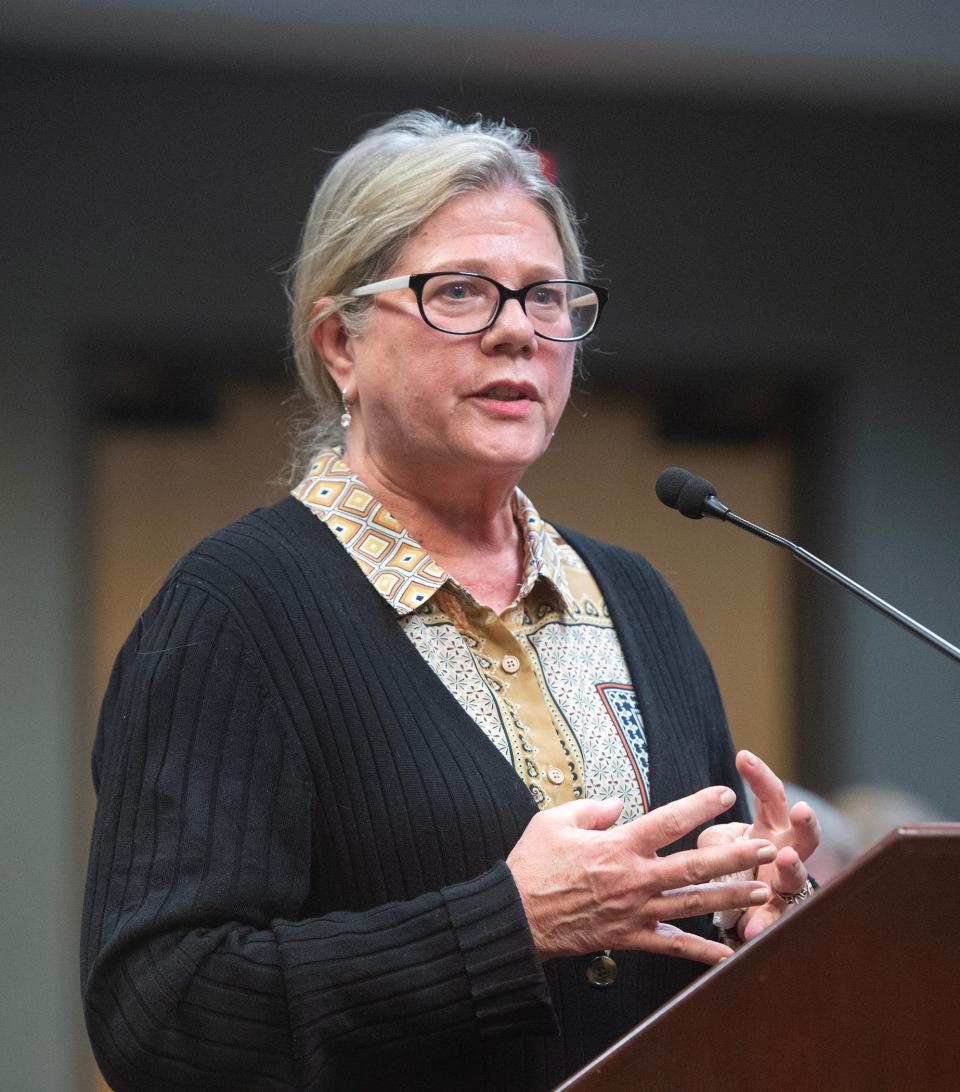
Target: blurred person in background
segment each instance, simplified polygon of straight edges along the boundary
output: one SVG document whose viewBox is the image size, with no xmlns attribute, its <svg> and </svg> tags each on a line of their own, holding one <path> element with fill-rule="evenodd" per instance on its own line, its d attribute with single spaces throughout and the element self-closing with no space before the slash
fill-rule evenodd
<svg viewBox="0 0 960 1092">
<path fill-rule="evenodd" d="M 811 874 L 821 886 L 831 880 L 900 825 L 947 822 L 946 816 L 930 802 L 914 794 L 892 786 L 855 784 L 837 790 L 825 798 L 795 784 L 785 783 L 786 800 L 789 806 L 804 802 L 815 810 L 820 829 L 820 844 L 805 862 Z"/>
<path fill-rule="evenodd" d="M 920 796 L 894 786 L 882 785 L 852 784 L 830 793 L 830 802 L 843 818 L 852 833 L 858 852 L 865 852 L 899 825 L 955 821 L 960 815 L 954 815 L 952 821 L 936 806 Z"/>
</svg>

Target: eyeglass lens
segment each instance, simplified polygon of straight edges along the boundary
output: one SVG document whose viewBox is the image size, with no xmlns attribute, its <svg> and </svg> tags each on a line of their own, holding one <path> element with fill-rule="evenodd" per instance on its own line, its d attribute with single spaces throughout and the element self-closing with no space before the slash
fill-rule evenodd
<svg viewBox="0 0 960 1092">
<path fill-rule="evenodd" d="M 442 274 L 428 278 L 422 289 L 422 308 L 429 322 L 441 330 L 452 333 L 473 333 L 484 329 L 490 322 L 500 304 L 500 291 L 495 283 L 480 275 Z M 574 340 L 586 336 L 595 325 L 599 310 L 599 298 L 589 285 L 564 281 L 556 283 L 545 282 L 530 286 L 524 298 L 524 308 L 537 334 L 549 339 Z"/>
</svg>

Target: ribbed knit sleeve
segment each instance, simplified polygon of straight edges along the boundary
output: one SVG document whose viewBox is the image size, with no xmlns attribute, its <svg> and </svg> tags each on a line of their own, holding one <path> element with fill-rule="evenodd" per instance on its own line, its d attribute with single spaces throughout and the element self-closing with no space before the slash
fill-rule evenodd
<svg viewBox="0 0 960 1092">
<path fill-rule="evenodd" d="M 245 625 L 224 598 L 191 583 L 173 580 L 149 608 L 119 656 L 105 700 L 93 759 L 98 801 L 87 886 L 82 943 L 82 981 L 88 1029 L 102 1072 L 116 1090 L 221 1089 L 236 1092 L 349 1087 L 343 1076 L 360 1060 L 355 1087 L 366 1087 L 362 1059 L 375 1057 L 384 1088 L 395 1086 L 409 1059 L 480 1043 L 489 1036 L 554 1030 L 549 997 L 512 878 L 502 861 L 472 879 L 368 909 L 313 914 L 310 904 L 325 881 L 316 873 L 316 792 L 307 763 Z"/>
</svg>

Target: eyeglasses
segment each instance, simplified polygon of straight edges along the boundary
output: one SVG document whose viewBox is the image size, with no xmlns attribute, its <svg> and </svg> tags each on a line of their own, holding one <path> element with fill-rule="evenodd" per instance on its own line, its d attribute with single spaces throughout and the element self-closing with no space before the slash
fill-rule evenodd
<svg viewBox="0 0 960 1092">
<path fill-rule="evenodd" d="M 577 281 L 553 279 L 534 282 L 517 289 L 511 289 L 481 274 L 442 271 L 433 273 L 408 275 L 376 282 L 353 289 L 349 295 L 357 297 L 409 288 L 415 293 L 422 318 L 430 326 L 442 332 L 458 335 L 478 334 L 495 323 L 506 302 L 512 299 L 517 301 L 529 319 L 537 336 L 553 341 L 572 342 L 585 339 L 595 328 L 609 295 L 604 288 Z"/>
</svg>

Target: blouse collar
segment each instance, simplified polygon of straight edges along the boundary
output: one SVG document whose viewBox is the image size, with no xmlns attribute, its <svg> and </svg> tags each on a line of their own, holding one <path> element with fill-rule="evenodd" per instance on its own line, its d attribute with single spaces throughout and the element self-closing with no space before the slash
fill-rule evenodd
<svg viewBox="0 0 960 1092">
<path fill-rule="evenodd" d="M 405 615 L 424 605 L 447 582 L 464 594 L 468 594 L 419 544 L 365 486 L 335 450 L 323 450 L 314 458 L 304 478 L 291 493 L 328 526 L 375 588 L 399 615 Z M 523 534 L 524 568 L 517 599 L 525 598 L 541 578 L 551 585 L 568 613 L 573 613 L 575 604 L 562 569 L 558 545 L 553 529 L 542 519 L 531 501 L 516 487 L 512 502 L 515 519 Z"/>
</svg>

